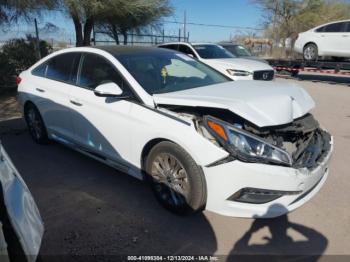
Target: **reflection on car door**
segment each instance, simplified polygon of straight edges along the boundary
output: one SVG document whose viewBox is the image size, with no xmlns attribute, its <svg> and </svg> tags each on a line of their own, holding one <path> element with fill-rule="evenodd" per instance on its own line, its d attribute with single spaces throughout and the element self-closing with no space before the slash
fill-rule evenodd
<svg viewBox="0 0 350 262">
<path fill-rule="evenodd" d="M 112 160 L 120 162 L 128 152 L 130 144 L 129 135 L 129 124 L 130 118 L 129 114 L 132 103 L 127 100 L 109 97 L 99 97 L 94 94 L 94 89 L 99 85 L 104 83 L 113 82 L 119 85 L 123 90 L 125 94 L 129 92 L 124 81 L 114 66 L 105 58 L 99 55 L 90 53 L 85 53 L 82 57 L 78 77 L 77 85 L 70 94 L 70 101 L 73 111 L 72 118 L 75 130 L 75 141 L 90 153 Z"/>
<path fill-rule="evenodd" d="M 56 56 L 40 67 L 38 72 L 33 72 L 34 75 L 41 75 L 40 81 L 45 81 L 43 85 L 38 84 L 35 91 L 40 95 L 40 101 L 36 101 L 36 105 L 38 106 L 47 127 L 53 135 L 65 138 L 73 137 L 74 133 L 70 116 L 70 106 L 68 100 L 70 90 L 73 86 L 72 83 L 74 83 L 76 79 L 76 72 L 78 65 L 80 55 L 77 53 L 67 53 Z"/>
</svg>

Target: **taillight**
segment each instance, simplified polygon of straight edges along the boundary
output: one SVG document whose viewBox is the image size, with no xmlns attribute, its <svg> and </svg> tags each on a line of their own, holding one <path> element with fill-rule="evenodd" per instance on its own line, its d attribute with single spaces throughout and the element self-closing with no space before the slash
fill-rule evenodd
<svg viewBox="0 0 350 262">
<path fill-rule="evenodd" d="M 22 79 L 18 76 L 16 78 L 16 84 L 17 86 L 21 83 Z"/>
</svg>

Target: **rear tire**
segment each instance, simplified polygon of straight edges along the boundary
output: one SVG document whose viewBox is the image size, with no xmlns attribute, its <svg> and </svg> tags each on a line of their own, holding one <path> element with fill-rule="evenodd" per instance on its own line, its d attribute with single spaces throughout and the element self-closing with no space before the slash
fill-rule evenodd
<svg viewBox="0 0 350 262">
<path fill-rule="evenodd" d="M 317 61 L 318 59 L 318 48 L 316 44 L 310 43 L 306 45 L 303 50 L 303 54 L 304 60 L 309 61 Z"/>
<path fill-rule="evenodd" d="M 145 167 L 149 182 L 158 201 L 167 209 L 175 213 L 183 215 L 194 213 L 203 209 L 205 205 L 207 192 L 205 179 L 202 170 L 195 162 L 191 156 L 183 149 L 179 146 L 171 142 L 161 142 L 152 148 L 146 160 Z"/>
<path fill-rule="evenodd" d="M 47 144 L 49 141 L 46 127 L 39 111 L 34 104 L 30 103 L 26 105 L 24 112 L 24 117 L 30 134 L 35 142 L 39 144 Z"/>
</svg>

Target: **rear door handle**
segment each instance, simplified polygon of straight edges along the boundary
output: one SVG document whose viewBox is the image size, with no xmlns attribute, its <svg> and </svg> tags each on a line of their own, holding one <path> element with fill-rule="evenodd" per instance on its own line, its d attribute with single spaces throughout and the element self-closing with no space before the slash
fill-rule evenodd
<svg viewBox="0 0 350 262">
<path fill-rule="evenodd" d="M 349 37 L 349 35 L 342 35 L 342 37 Z"/>
<path fill-rule="evenodd" d="M 79 102 L 74 100 L 70 100 L 70 104 L 71 103 L 74 105 L 78 106 L 82 106 L 83 104 Z"/>
<path fill-rule="evenodd" d="M 37 91 L 43 93 L 46 91 L 44 89 L 36 88 Z"/>
</svg>

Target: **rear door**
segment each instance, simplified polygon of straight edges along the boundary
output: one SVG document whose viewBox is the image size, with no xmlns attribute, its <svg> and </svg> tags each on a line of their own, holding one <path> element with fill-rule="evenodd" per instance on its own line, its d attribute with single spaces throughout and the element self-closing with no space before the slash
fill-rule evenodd
<svg viewBox="0 0 350 262">
<path fill-rule="evenodd" d="M 41 81 L 38 81 L 35 92 L 36 92 L 40 98 L 38 105 L 49 133 L 63 138 L 70 138 L 74 135 L 74 131 L 72 127 L 70 106 L 68 100 L 71 88 L 76 80 L 76 72 L 80 55 L 79 53 L 65 53 L 54 57 L 49 60 L 43 65 L 33 70 L 32 74 L 37 75 L 41 75 Z"/>
<path fill-rule="evenodd" d="M 321 48 L 327 56 L 341 56 L 345 54 L 348 47 L 345 45 L 350 45 L 348 41 L 347 37 L 344 37 L 345 33 L 345 27 L 346 23 L 344 22 L 336 22 L 338 23 L 333 23 L 325 26 L 320 34 L 321 35 L 320 44 L 319 44 Z"/>
<path fill-rule="evenodd" d="M 112 82 L 116 83 L 123 91 L 123 95 L 128 95 L 133 96 L 127 84 L 113 64 L 106 58 L 100 55 L 92 53 L 84 53 L 80 64 L 77 85 L 72 91 L 70 97 L 70 102 L 72 110 L 72 119 L 76 133 L 75 140 L 80 145 L 87 151 L 99 157 L 103 157 L 120 162 L 119 160 L 124 159 L 128 152 L 130 144 L 130 132 L 129 128 L 131 119 L 129 114 L 132 104 L 129 100 L 108 97 L 99 97 L 94 94 L 94 89 L 100 84 Z"/>
</svg>

